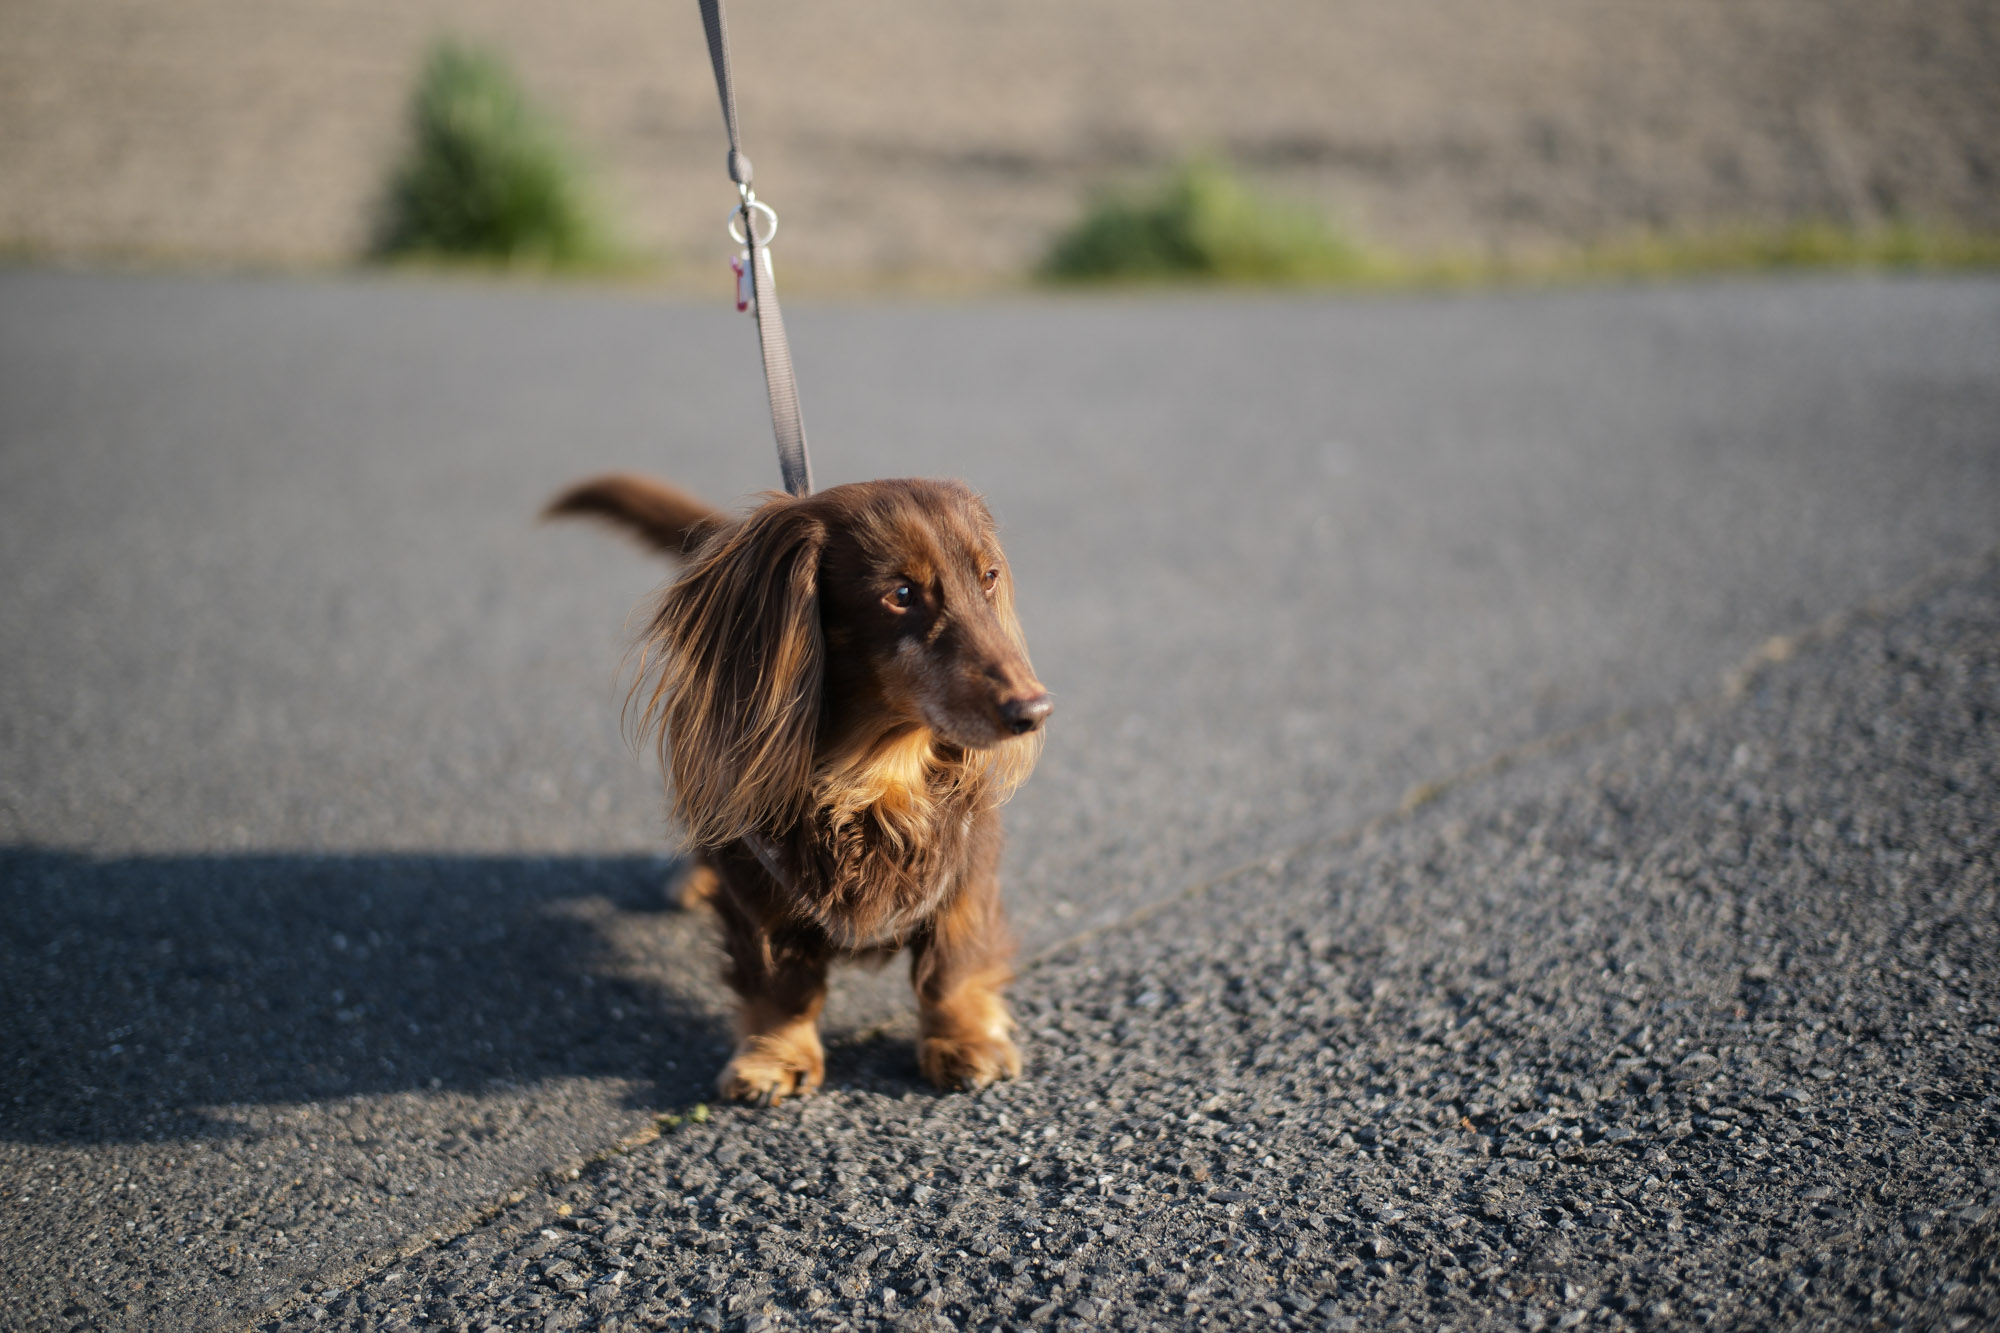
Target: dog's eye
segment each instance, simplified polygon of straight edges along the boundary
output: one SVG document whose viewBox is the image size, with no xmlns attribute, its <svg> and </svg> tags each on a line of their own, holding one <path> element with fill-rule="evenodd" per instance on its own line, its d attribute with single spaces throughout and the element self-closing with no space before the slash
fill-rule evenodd
<svg viewBox="0 0 2000 1333">
<path fill-rule="evenodd" d="M 997 567 L 986 571 L 982 577 L 982 585 L 985 591 L 990 593 L 997 585 L 999 574 Z"/>
<path fill-rule="evenodd" d="M 914 599 L 915 591 L 913 585 L 907 582 L 898 584 L 885 599 L 890 605 L 899 609 L 910 607 Z"/>
</svg>

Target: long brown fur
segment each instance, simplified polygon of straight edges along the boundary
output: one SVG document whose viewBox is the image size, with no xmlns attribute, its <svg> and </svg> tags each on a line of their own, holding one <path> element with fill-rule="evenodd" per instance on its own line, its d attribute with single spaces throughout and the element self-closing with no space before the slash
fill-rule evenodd
<svg viewBox="0 0 2000 1333">
<path fill-rule="evenodd" d="M 909 949 L 920 1012 L 919 1067 L 941 1087 L 975 1087 L 1020 1072 L 1003 993 L 1012 946 L 999 896 L 1000 806 L 1032 770 L 1050 703 L 1027 658 L 1006 563 L 987 509 L 962 483 L 904 480 L 841 486 L 802 499 L 774 494 L 734 522 L 663 483 L 620 475 L 578 484 L 546 511 L 607 519 L 657 550 L 687 554 L 687 569 L 663 594 L 644 639 L 635 696 L 645 730 L 656 733 L 676 812 L 699 863 L 690 897 L 715 908 L 729 961 L 724 977 L 740 997 L 738 1050 L 718 1082 L 724 1096 L 769 1103 L 818 1086 L 824 1065 L 816 1027 L 830 962 Z"/>
<path fill-rule="evenodd" d="M 606 521 L 657 552 L 682 557 L 724 517 L 703 502 L 663 482 L 625 474 L 611 474 L 576 485 L 557 495 L 543 510 L 544 519 L 569 516 L 593 517 Z"/>
</svg>

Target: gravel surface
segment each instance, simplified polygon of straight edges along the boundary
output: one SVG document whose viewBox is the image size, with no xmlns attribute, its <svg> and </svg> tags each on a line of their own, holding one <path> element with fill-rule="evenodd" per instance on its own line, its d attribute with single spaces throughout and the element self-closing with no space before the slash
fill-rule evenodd
<svg viewBox="0 0 2000 1333">
<path fill-rule="evenodd" d="M 833 1046 L 824 1094 L 773 1112 L 697 1109 L 664 1122 L 661 1136 L 359 1285 L 306 1297 L 276 1328 L 1283 1327 L 1325 1328 L 1992 1327 L 2000 1317 L 2000 950 L 2000 568 L 1990 566 L 1689 706 L 1463 784 L 1352 839 L 1305 848 L 1035 962 L 1017 988 L 1030 1068 L 1024 1080 L 967 1098 L 918 1091 L 905 1049 L 888 1035 Z"/>
</svg>

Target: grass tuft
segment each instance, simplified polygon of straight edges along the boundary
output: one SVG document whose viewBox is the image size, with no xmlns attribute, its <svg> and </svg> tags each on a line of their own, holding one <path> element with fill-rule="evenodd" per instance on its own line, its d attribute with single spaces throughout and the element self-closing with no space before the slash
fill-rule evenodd
<svg viewBox="0 0 2000 1333">
<path fill-rule="evenodd" d="M 1596 277 L 1633 278 L 1798 270 L 1949 270 L 1990 268 L 2000 264 L 2000 236 L 1959 231 L 1907 222 L 1861 228 L 1806 222 L 1778 228 L 1727 228 L 1705 232 L 1653 234 L 1599 244 L 1569 258 L 1523 268 L 1521 275 L 1530 278 Z"/>
<path fill-rule="evenodd" d="M 608 268 L 620 260 L 581 163 L 550 119 L 529 100 L 505 62 L 491 51 L 447 40 L 435 44 L 428 56 L 410 107 L 412 143 L 390 181 L 375 249 L 382 256 L 480 260 L 563 269 Z"/>
<path fill-rule="evenodd" d="M 1415 255 L 1361 245 L 1338 234 L 1310 209 L 1261 197 L 1214 160 L 1194 158 L 1148 189 L 1105 193 L 1094 199 L 1078 222 L 1056 239 L 1036 272 L 1042 280 L 1063 283 L 1234 283 L 1279 286 L 1390 289 L 1447 289 L 1675 279 L 1709 275 L 1806 271 L 1944 271 L 2000 268 L 2000 236 L 1901 221 L 1863 228 L 1817 223 L 1652 232 L 1607 238 L 1533 256 L 1457 253 Z"/>
<path fill-rule="evenodd" d="M 1187 162 L 1150 190 L 1107 193 L 1095 199 L 1079 222 L 1055 241 L 1041 267 L 1041 276 L 1059 282 L 1124 281 L 1215 281 L 1261 283 L 1311 283 L 1361 279 L 1371 267 L 1368 258 L 1355 246 L 1338 235 L 1311 209 L 1262 197 L 1213 160 L 1199 158 Z"/>
</svg>

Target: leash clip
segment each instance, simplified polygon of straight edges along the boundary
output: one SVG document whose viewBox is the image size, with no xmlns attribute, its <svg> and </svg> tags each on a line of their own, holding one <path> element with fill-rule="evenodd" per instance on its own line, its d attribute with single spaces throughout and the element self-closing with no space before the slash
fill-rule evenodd
<svg viewBox="0 0 2000 1333">
<path fill-rule="evenodd" d="M 744 248 L 729 261 L 736 283 L 736 307 L 739 313 L 754 313 L 756 308 L 754 266 L 757 262 L 747 228 L 756 226 L 754 213 L 761 212 L 768 220 L 768 227 L 756 240 L 756 247 L 766 250 L 763 259 L 768 274 L 771 270 L 768 249 L 778 230 L 778 219 L 774 210 L 755 198 L 754 193 L 747 184 L 738 186 L 744 202 L 728 215 L 728 232 L 732 240 Z M 739 219 L 743 220 L 743 229 L 739 229 Z"/>
</svg>

